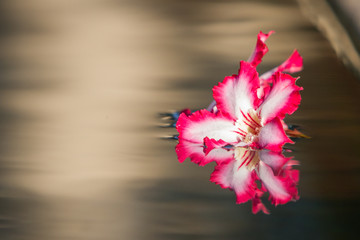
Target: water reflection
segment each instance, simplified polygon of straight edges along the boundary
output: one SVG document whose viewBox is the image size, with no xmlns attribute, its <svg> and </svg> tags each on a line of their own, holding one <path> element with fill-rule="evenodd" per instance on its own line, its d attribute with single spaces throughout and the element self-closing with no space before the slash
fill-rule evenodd
<svg viewBox="0 0 360 240">
<path fill-rule="evenodd" d="M 298 163 L 290 157 L 285 157 L 282 153 L 273 151 L 231 146 L 225 146 L 209 150 L 201 144 L 192 142 L 180 138 L 180 141 L 176 148 L 176 151 L 180 162 L 183 162 L 186 158 L 190 158 L 192 162 L 203 166 L 211 162 L 216 162 L 217 164 L 211 174 L 210 181 L 219 185 L 223 188 L 227 188 L 234 191 L 236 195 L 236 203 L 240 204 L 252 200 L 252 208 L 253 214 L 262 211 L 268 215 L 269 212 L 261 200 L 262 195 L 267 192 L 269 193 L 269 199 L 273 205 L 284 204 L 299 199 L 297 187 L 296 186 L 299 180 L 299 171 L 291 168 Z"/>
</svg>

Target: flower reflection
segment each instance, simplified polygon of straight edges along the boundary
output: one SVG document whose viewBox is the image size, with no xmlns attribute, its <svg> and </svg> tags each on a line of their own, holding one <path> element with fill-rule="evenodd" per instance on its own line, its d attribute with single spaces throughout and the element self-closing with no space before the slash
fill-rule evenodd
<svg viewBox="0 0 360 240">
<path fill-rule="evenodd" d="M 265 213 L 270 213 L 260 199 L 265 192 L 269 192 L 269 199 L 273 205 L 284 204 L 292 200 L 294 201 L 299 198 L 296 185 L 299 179 L 299 171 L 291 168 L 298 163 L 290 158 L 285 157 L 280 153 L 267 150 L 254 150 L 240 147 L 236 147 L 233 151 L 233 157 L 230 161 L 225 161 L 217 165 L 210 177 L 210 181 L 220 185 L 223 188 L 228 188 L 234 191 L 236 195 L 236 203 L 243 203 L 252 200 L 252 210 L 254 214 L 261 210 Z"/>
<path fill-rule="evenodd" d="M 228 145 L 222 146 L 221 145 L 215 146 L 210 150 L 202 144 L 195 143 L 185 140 L 181 140 L 176 148 L 179 161 L 181 162 L 188 158 L 193 162 L 201 166 L 203 166 L 211 162 L 216 162 L 217 164 L 209 180 L 219 185 L 223 188 L 227 188 L 235 192 L 236 196 L 236 203 L 240 204 L 252 200 L 252 208 L 253 214 L 262 211 L 268 215 L 269 212 L 262 202 L 261 198 L 267 191 L 271 203 L 275 205 L 284 204 L 290 201 L 294 201 L 299 198 L 298 194 L 297 185 L 299 178 L 299 171 L 292 167 L 298 164 L 292 157 L 285 157 L 282 153 L 263 149 L 262 150 Z M 205 141 L 212 141 L 208 139 Z"/>
</svg>

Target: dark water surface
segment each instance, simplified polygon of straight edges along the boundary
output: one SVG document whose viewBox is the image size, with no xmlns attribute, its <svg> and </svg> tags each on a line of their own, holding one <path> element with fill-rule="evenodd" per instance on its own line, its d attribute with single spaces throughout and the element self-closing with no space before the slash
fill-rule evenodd
<svg viewBox="0 0 360 240">
<path fill-rule="evenodd" d="M 2 0 L 0 7 L 0 239 L 30 240 L 49 239 L 301 239 L 341 239 L 356 238 L 360 199 L 360 125 L 360 83 L 338 60 L 329 44 L 301 14 L 295 1 L 223 1 L 127 0 L 52 0 Z M 200 167 L 187 161 L 182 164 L 178 163 L 174 149 L 176 142 L 162 140 L 161 137 L 174 134 L 174 130 L 157 128 L 157 113 L 187 107 L 195 109 L 203 107 L 211 101 L 211 87 L 226 76 L 237 72 L 239 60 L 247 59 L 253 48 L 258 30 L 278 32 L 267 40 L 270 51 L 258 69 L 260 73 L 271 68 L 289 56 L 296 47 L 304 58 L 304 69 L 298 84 L 304 87 L 300 109 L 286 121 L 300 125 L 312 139 L 297 142 L 292 148 L 296 159 L 300 161 L 300 201 L 282 206 L 270 207 L 271 215 L 252 214 L 250 204 L 236 205 L 234 194 L 208 181 L 212 166 Z"/>
</svg>

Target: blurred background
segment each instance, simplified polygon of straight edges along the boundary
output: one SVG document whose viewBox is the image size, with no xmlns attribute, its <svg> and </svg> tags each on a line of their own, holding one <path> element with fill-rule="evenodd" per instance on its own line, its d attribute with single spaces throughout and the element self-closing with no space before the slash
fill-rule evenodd
<svg viewBox="0 0 360 240">
<path fill-rule="evenodd" d="M 295 0 L 256 0 L 226 1 L 204 0 L 191 1 L 163 0 L 2 0 L 0 4 L 0 240 L 77 239 L 226 239 L 344 239 L 356 237 L 360 198 L 360 130 L 359 81 L 337 56 L 330 43 L 305 16 Z M 272 215 L 252 214 L 250 204 L 235 205 L 235 194 L 208 181 L 213 166 L 199 167 L 187 161 L 179 164 L 174 149 L 176 141 L 161 139 L 176 133 L 174 129 L 159 128 L 158 113 L 186 108 L 198 109 L 206 106 L 212 100 L 211 88 L 226 76 L 237 72 L 239 61 L 246 60 L 254 48 L 259 30 L 277 32 L 266 41 L 270 50 L 257 70 L 262 73 L 281 63 L 296 47 L 304 59 L 304 67 L 298 85 L 304 87 L 302 104 L 296 113 L 287 118 L 287 123 L 301 125 L 303 132 L 313 138 L 299 141 L 292 147 L 295 158 L 300 161 L 300 200 L 274 208 L 265 201 Z"/>
</svg>

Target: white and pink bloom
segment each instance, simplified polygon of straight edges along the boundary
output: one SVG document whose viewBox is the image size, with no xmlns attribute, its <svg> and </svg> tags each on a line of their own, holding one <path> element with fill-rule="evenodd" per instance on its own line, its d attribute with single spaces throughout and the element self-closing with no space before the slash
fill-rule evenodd
<svg viewBox="0 0 360 240">
<path fill-rule="evenodd" d="M 206 110 L 202 110 L 195 112 L 189 116 L 181 113 L 176 126 L 179 133 L 179 140 L 183 139 L 195 143 L 204 143 L 205 138 L 213 139 L 228 144 L 238 146 L 246 146 L 259 149 L 265 148 L 274 151 L 280 151 L 284 144 L 293 142 L 286 135 L 283 128 L 281 120 L 285 117 L 285 114 L 291 114 L 297 109 L 301 99 L 299 92 L 302 88 L 295 85 L 296 79 L 287 74 L 279 73 L 275 73 L 273 84 L 267 95 L 263 98 L 258 97 L 257 92 L 260 86 L 260 81 L 255 68 L 249 63 L 242 61 L 240 65 L 239 74 L 225 78 L 223 82 L 221 82 L 213 88 L 213 96 L 216 102 L 217 113 L 211 112 Z"/>
<path fill-rule="evenodd" d="M 281 153 L 284 144 L 293 142 L 288 138 L 290 131 L 284 121 L 285 116 L 293 113 L 299 106 L 301 100 L 300 91 L 303 89 L 295 84 L 297 79 L 283 72 L 293 73 L 302 70 L 302 59 L 296 50 L 285 62 L 260 76 L 260 78 L 256 68 L 268 50 L 265 41 L 272 33 L 265 34 L 260 31 L 254 52 L 247 61 L 241 61 L 239 70 L 237 75 L 229 76 L 213 88 L 213 94 L 214 100 L 207 109 L 200 110 L 193 113 L 187 109 L 181 113 L 179 117 L 174 118 L 179 135 L 179 142 L 175 150 L 181 163 L 187 158 L 198 165 L 203 166 L 211 162 L 217 163 L 214 171 L 211 175 L 210 181 L 232 190 L 237 194 L 237 204 L 253 200 L 253 213 L 261 211 L 268 213 L 260 198 L 267 191 L 273 204 L 283 204 L 298 198 L 296 185 L 298 181 L 298 171 L 291 168 L 297 162 L 284 157 Z M 298 132 L 291 130 L 292 136 L 305 136 Z M 260 187 L 255 183 L 260 182 Z"/>
</svg>

